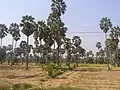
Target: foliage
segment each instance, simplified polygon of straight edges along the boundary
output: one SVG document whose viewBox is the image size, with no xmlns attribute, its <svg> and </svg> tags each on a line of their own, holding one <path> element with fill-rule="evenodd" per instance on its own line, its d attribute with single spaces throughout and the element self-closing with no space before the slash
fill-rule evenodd
<svg viewBox="0 0 120 90">
<path fill-rule="evenodd" d="M 53 78 L 63 73 L 63 71 L 61 71 L 61 68 L 60 70 L 58 65 L 51 62 L 51 63 L 48 64 L 44 67 L 47 72 L 48 72 L 48 76 Z"/>
<path fill-rule="evenodd" d="M 0 60 L 1 60 L 5 59 L 6 55 L 6 51 L 2 48 L 0 48 Z"/>
</svg>

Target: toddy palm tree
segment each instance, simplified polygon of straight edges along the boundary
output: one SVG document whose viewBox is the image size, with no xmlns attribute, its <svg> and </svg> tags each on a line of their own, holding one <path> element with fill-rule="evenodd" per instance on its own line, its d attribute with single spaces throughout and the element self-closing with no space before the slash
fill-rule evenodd
<svg viewBox="0 0 120 90">
<path fill-rule="evenodd" d="M 7 36 L 8 30 L 7 26 L 4 24 L 0 24 L 0 33 L 1 45 L 2 48 L 2 41 L 5 36 Z"/>
<path fill-rule="evenodd" d="M 27 38 L 27 48 L 29 45 L 29 38 L 33 33 L 36 29 L 36 24 L 34 20 L 36 19 L 31 16 L 25 15 L 27 16 L 23 16 L 21 21 L 20 25 L 22 28 L 22 30 L 21 30 L 23 34 L 25 34 Z M 27 52 L 26 66 L 26 69 L 28 69 L 28 59 L 29 53 Z"/>
<path fill-rule="evenodd" d="M 14 53 L 14 40 L 17 42 L 20 38 L 20 32 L 19 25 L 17 23 L 14 23 L 10 24 L 10 26 L 8 30 L 8 31 L 12 36 L 13 37 L 12 42 L 12 53 Z M 14 54 L 12 54 L 13 56 L 12 55 L 13 59 L 12 61 L 11 59 L 11 67 L 13 62 L 12 62 L 14 59 Z M 16 47 L 16 46 L 15 45 L 15 47 Z"/>
<path fill-rule="evenodd" d="M 62 24 L 61 16 L 65 13 L 66 9 L 66 5 L 64 1 L 62 0 L 52 0 L 51 8 L 52 12 L 52 16 L 54 19 L 53 18 L 54 22 L 52 22 L 53 24 L 53 26 L 56 32 L 53 33 L 55 33 L 54 36 L 55 36 L 58 47 L 57 46 L 58 53 L 57 57 L 58 55 L 58 65 L 59 63 L 59 58 L 60 48 L 61 44 L 60 46 L 61 42 L 61 37 L 64 32 L 65 35 L 64 29 L 66 32 L 66 26 L 65 28 L 63 22 Z"/>
<path fill-rule="evenodd" d="M 111 29 L 112 25 L 111 20 L 106 17 L 104 18 L 102 18 L 100 22 L 100 26 L 101 30 L 105 33 L 105 38 L 107 41 L 107 32 Z M 108 70 L 110 70 L 109 61 L 109 59 L 107 59 Z M 109 49 L 107 48 L 106 48 L 106 51 Z M 106 52 L 106 56 L 107 56 L 107 52 Z"/>
<path fill-rule="evenodd" d="M 12 36 L 13 38 L 12 42 L 13 50 L 14 52 L 14 40 L 17 42 L 20 38 L 20 32 L 19 25 L 17 23 L 13 23 L 9 25 L 11 26 L 9 27 L 8 31 Z M 15 46 L 16 46 L 16 45 L 15 44 Z"/>
<path fill-rule="evenodd" d="M 115 54 L 115 61 L 118 62 L 119 62 L 118 57 L 118 46 L 120 34 L 120 27 L 118 26 L 114 27 L 113 27 L 110 32 L 110 36 L 112 39 L 113 40 L 117 42 L 115 42 L 116 46 L 117 46 L 114 54 Z M 120 64 L 117 63 L 119 67 Z"/>
<path fill-rule="evenodd" d="M 64 45 L 64 49 L 66 50 L 67 54 L 67 58 L 68 62 L 66 63 L 70 64 L 71 57 L 72 51 L 72 46 L 71 39 L 69 38 L 63 38 L 65 39 L 64 42 L 65 40 Z"/>
<path fill-rule="evenodd" d="M 20 45 L 19 45 L 22 51 L 23 56 L 26 57 L 25 54 L 26 56 L 27 49 L 26 51 L 27 47 L 27 42 L 25 41 L 21 41 Z M 22 60 L 21 62 L 23 65 L 23 59 L 20 60 Z"/>
<path fill-rule="evenodd" d="M 102 47 L 101 42 L 97 42 L 96 45 L 97 48 L 100 49 Z"/>
</svg>

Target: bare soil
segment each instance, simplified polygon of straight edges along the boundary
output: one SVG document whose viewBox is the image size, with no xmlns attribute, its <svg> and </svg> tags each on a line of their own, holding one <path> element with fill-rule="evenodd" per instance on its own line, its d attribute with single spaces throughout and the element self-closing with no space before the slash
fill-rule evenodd
<svg viewBox="0 0 120 90">
<path fill-rule="evenodd" d="M 43 88 L 56 87 L 60 86 L 61 85 L 67 85 L 69 86 L 82 88 L 86 90 L 120 90 L 120 68 L 112 68 L 112 70 L 111 71 L 107 71 L 107 69 L 106 65 L 96 66 L 92 65 L 94 66 L 87 67 L 89 66 L 85 66 L 79 65 L 81 66 L 72 71 L 69 71 L 53 79 L 51 79 L 47 78 L 47 72 L 43 71 L 42 69 L 37 66 L 30 66 L 29 70 L 25 70 L 24 68 L 25 67 L 20 65 L 12 66 L 13 67 L 6 65 L 1 65 L 0 68 L 0 86 L 6 85 L 10 85 L 20 83 L 24 83 L 36 85 Z"/>
</svg>

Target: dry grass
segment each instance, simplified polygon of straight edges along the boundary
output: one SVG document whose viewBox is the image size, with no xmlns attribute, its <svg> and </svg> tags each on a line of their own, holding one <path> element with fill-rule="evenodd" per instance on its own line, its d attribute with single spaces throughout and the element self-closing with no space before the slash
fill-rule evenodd
<svg viewBox="0 0 120 90">
<path fill-rule="evenodd" d="M 83 64 L 78 66 L 81 66 L 77 68 L 73 71 L 70 71 L 65 73 L 61 75 L 56 78 L 52 79 L 47 79 L 46 76 L 46 72 L 41 70 L 41 68 L 34 66 L 30 66 L 29 70 L 25 70 L 24 67 L 24 66 L 17 65 L 15 66 L 8 66 L 6 65 L 0 66 L 0 86 L 3 85 L 8 85 L 20 83 L 26 83 L 40 86 L 41 87 L 47 88 L 52 87 L 57 87 L 62 85 L 66 85 L 76 87 L 84 88 L 86 90 L 120 90 L 120 76 L 119 78 L 120 72 L 120 68 L 111 67 L 114 68 L 110 71 L 107 71 L 107 69 L 106 65 L 95 65 L 97 64 L 91 65 L 87 64 L 85 65 Z"/>
</svg>

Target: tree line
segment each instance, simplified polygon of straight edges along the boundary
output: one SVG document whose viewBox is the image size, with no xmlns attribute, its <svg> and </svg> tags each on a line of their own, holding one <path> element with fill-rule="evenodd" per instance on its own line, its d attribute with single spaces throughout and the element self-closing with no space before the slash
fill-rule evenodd
<svg viewBox="0 0 120 90">
<path fill-rule="evenodd" d="M 52 62 L 56 63 L 59 65 L 63 62 L 64 62 L 68 65 L 70 65 L 70 63 L 75 63 L 76 65 L 79 63 L 99 63 L 108 64 L 108 69 L 110 69 L 109 63 L 110 64 L 120 66 L 119 57 L 119 53 L 120 51 L 118 47 L 120 33 L 120 29 L 119 26 L 114 27 L 112 24 L 110 19 L 106 18 L 106 17 L 101 19 L 100 23 L 100 27 L 103 31 L 105 34 L 106 41 L 105 42 L 106 46 L 107 47 L 103 48 L 101 42 L 96 42 L 96 47 L 100 50 L 94 55 L 91 49 L 88 53 L 81 45 L 81 41 L 82 43 L 80 36 L 73 36 L 72 39 L 67 37 L 66 36 L 67 27 L 61 18 L 65 13 L 67 8 L 66 3 L 62 0 L 52 0 L 51 8 L 51 12 L 48 17 L 46 21 L 40 20 L 42 21 L 36 21 L 34 17 L 32 16 L 27 15 L 23 16 L 20 24 L 14 23 L 10 24 L 10 27 L 8 27 L 4 24 L 0 24 L 0 37 L 1 41 L 0 54 L 0 58 L 1 64 L 4 62 L 8 61 L 8 64 L 13 65 L 18 62 L 22 63 L 26 62 L 26 69 L 28 69 L 28 63 L 31 62 L 35 62 L 37 66 L 37 64 L 46 64 Z M 12 45 L 4 46 L 2 43 L 3 40 L 9 33 L 12 37 Z M 18 40 L 22 37 L 20 34 L 21 31 L 25 36 L 26 34 L 27 40 L 25 41 L 21 41 L 21 42 L 18 48 L 17 46 L 16 48 Z M 33 36 L 34 42 L 34 46 L 29 44 L 29 38 L 32 34 Z M 108 36 L 109 33 L 109 38 Z M 15 46 L 14 45 L 15 42 Z"/>
</svg>

